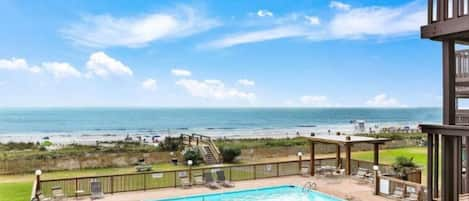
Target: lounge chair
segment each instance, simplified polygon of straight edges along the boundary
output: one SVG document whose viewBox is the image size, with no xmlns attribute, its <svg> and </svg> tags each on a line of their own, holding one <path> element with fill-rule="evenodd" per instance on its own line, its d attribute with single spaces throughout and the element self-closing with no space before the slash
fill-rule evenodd
<svg viewBox="0 0 469 201">
<path fill-rule="evenodd" d="M 402 187 L 395 187 L 395 188 L 392 194 L 391 195 L 392 198 L 400 199 L 404 198 L 404 192 Z"/>
<path fill-rule="evenodd" d="M 65 197 L 65 195 L 61 187 L 57 186 L 52 188 L 51 187 L 52 193 L 52 199 L 55 201 L 60 201 L 64 199 Z"/>
<path fill-rule="evenodd" d="M 204 184 L 203 177 L 202 175 L 195 175 L 193 179 L 194 179 L 193 182 L 194 185 L 202 185 Z"/>
<path fill-rule="evenodd" d="M 209 172 L 205 172 L 204 175 L 204 182 L 207 187 L 211 189 L 219 189 L 220 187 L 214 180 L 211 173 Z"/>
<path fill-rule="evenodd" d="M 227 188 L 234 187 L 234 183 L 233 185 L 230 181 L 226 180 L 225 176 L 225 172 L 222 170 L 216 172 L 217 176 L 217 182 L 224 187 L 229 187 Z"/>
<path fill-rule="evenodd" d="M 104 194 L 102 190 L 101 182 L 97 181 L 93 181 L 90 183 L 91 189 L 91 197 L 90 195 L 91 200 L 103 198 L 104 196 Z"/>
</svg>

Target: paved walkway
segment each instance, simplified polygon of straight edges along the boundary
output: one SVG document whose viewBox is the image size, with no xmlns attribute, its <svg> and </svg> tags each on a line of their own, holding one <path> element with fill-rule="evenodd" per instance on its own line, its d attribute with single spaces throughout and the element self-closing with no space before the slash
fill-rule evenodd
<svg viewBox="0 0 469 201">
<path fill-rule="evenodd" d="M 357 184 L 357 182 L 349 178 L 335 179 L 331 179 L 320 177 L 312 177 L 308 178 L 297 176 L 292 176 L 288 177 L 284 177 L 265 179 L 254 180 L 235 182 L 236 188 L 225 188 L 217 190 L 211 190 L 202 186 L 193 187 L 189 189 L 173 188 L 168 188 L 144 191 L 139 191 L 122 193 L 118 193 L 111 195 L 106 195 L 104 199 L 100 199 L 100 201 L 140 201 L 175 197 L 192 195 L 221 192 L 246 189 L 282 185 L 292 185 L 303 186 L 308 181 L 314 181 L 317 185 L 317 190 L 343 199 L 353 197 L 353 200 L 358 201 L 387 201 L 391 200 L 383 197 L 373 195 L 373 187 L 370 185 Z M 81 200 L 89 200 L 89 198 L 78 198 Z"/>
</svg>

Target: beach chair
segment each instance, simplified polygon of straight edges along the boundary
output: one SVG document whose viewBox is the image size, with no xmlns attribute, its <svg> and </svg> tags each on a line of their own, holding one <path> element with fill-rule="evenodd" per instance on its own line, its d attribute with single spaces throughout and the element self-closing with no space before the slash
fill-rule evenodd
<svg viewBox="0 0 469 201">
<path fill-rule="evenodd" d="M 60 201 L 64 199 L 65 197 L 65 195 L 61 187 L 57 186 L 51 188 L 52 192 L 52 199 L 55 201 Z"/>
<path fill-rule="evenodd" d="M 217 183 L 218 183 L 224 187 L 225 187 L 229 188 L 234 187 L 234 183 L 233 185 L 230 181 L 226 180 L 225 176 L 225 172 L 222 170 L 216 172 L 217 176 Z"/>
<path fill-rule="evenodd" d="M 204 184 L 203 177 L 202 175 L 195 175 L 194 178 L 193 184 L 196 185 L 202 185 Z"/>
<path fill-rule="evenodd" d="M 104 192 L 103 194 L 101 182 L 97 181 L 93 181 L 90 183 L 91 191 L 91 197 L 90 195 L 91 200 L 99 199 L 104 197 Z"/>
<path fill-rule="evenodd" d="M 395 188 L 392 194 L 391 193 L 391 197 L 396 199 L 400 199 L 404 198 L 404 191 L 402 187 L 395 187 Z"/>
<path fill-rule="evenodd" d="M 205 172 L 204 175 L 204 182 L 207 187 L 211 189 L 219 189 L 220 187 L 214 180 L 211 173 L 209 172 Z"/>
</svg>

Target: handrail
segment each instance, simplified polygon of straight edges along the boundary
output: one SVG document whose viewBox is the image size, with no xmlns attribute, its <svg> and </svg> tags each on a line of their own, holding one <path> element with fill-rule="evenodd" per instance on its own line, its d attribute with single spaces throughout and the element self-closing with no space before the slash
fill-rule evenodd
<svg viewBox="0 0 469 201">
<path fill-rule="evenodd" d="M 454 136 L 469 136 L 469 128 L 468 126 L 448 125 L 438 125 L 426 124 L 422 124 L 418 126 L 421 128 L 422 132 L 429 134 L 451 135 Z"/>
</svg>

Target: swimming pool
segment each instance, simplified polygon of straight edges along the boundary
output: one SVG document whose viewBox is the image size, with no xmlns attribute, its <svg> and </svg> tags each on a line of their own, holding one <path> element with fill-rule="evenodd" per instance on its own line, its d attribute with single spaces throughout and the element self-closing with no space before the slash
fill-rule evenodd
<svg viewBox="0 0 469 201">
<path fill-rule="evenodd" d="M 229 192 L 210 194 L 176 198 L 156 200 L 148 200 L 151 201 L 344 201 L 326 194 L 314 191 L 305 191 L 301 188 L 296 186 L 286 185 L 288 186 L 279 186 L 246 190 Z"/>
</svg>

